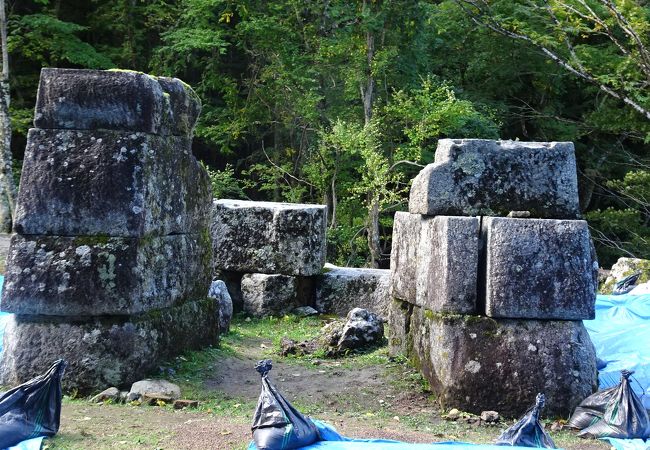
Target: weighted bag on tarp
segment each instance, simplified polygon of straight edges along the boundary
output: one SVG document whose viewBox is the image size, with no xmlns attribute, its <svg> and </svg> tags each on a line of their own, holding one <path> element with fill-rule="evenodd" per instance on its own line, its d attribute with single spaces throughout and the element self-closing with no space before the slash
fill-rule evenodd
<svg viewBox="0 0 650 450">
<path fill-rule="evenodd" d="M 625 294 L 629 292 L 634 288 L 642 273 L 638 271 L 617 282 L 615 285 L 612 292 L 612 295 L 621 295 Z"/>
<path fill-rule="evenodd" d="M 320 439 L 317 427 L 293 407 L 275 388 L 268 379 L 268 373 L 272 367 L 272 360 L 262 360 L 257 363 L 255 369 L 261 374 L 262 388 L 254 416 L 252 425 L 253 439 L 258 450 L 292 450 L 312 444 Z"/>
<path fill-rule="evenodd" d="M 556 448 L 552 439 L 544 429 L 540 421 L 540 415 L 545 402 L 545 397 L 542 393 L 536 395 L 536 403 L 523 417 L 512 426 L 502 433 L 497 440 L 496 444 L 502 446 L 515 446 L 545 448 Z"/>
<path fill-rule="evenodd" d="M 650 437 L 650 423 L 648 414 L 641 401 L 634 391 L 630 387 L 629 378 L 634 372 L 623 370 L 621 374 L 621 380 L 619 385 L 600 391 L 588 397 L 576 408 L 567 425 L 573 428 L 581 430 L 577 436 L 595 438 L 608 437 L 625 439 L 646 438 Z"/>
<path fill-rule="evenodd" d="M 44 436 L 48 437 L 53 436 L 58 432 L 60 422 L 61 402 L 62 398 L 61 381 L 66 365 L 65 361 L 57 360 L 45 373 L 31 380 L 8 391 L 0 396 L 0 448 L 10 447 L 28 439 Z"/>
</svg>

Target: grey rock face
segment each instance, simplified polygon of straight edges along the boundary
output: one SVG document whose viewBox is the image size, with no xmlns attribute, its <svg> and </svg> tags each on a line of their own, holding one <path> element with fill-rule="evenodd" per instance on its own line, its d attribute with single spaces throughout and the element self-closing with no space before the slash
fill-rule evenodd
<svg viewBox="0 0 650 450">
<path fill-rule="evenodd" d="M 116 402 L 120 401 L 120 390 L 115 387 L 110 387 L 96 395 L 91 398 L 90 401 L 92 403 L 100 403 L 104 401 L 111 401 Z"/>
<path fill-rule="evenodd" d="M 339 267 L 326 264 L 324 273 L 316 277 L 316 290 L 315 303 L 318 310 L 324 313 L 330 313 L 345 317 L 350 310 L 356 307 L 363 308 L 380 315 L 386 317 L 389 298 L 388 285 L 390 274 L 390 270 Z"/>
<path fill-rule="evenodd" d="M 113 238 L 86 236 L 73 237 L 14 235 L 8 257 L 1 306 L 4 311 L 23 314 L 86 316 L 97 315 L 125 315 L 143 312 L 151 309 L 167 307 L 186 301 L 204 298 L 210 284 L 209 266 L 210 254 L 210 243 L 206 232 L 202 235 L 177 235 L 145 239 L 131 238 Z"/>
<path fill-rule="evenodd" d="M 159 394 L 170 398 L 174 400 L 181 398 L 181 391 L 179 386 L 166 380 L 155 379 L 145 379 L 133 383 L 127 397 L 129 399 L 138 399 L 147 394 Z"/>
<path fill-rule="evenodd" d="M 31 129 L 29 133 L 17 203 L 14 227 L 16 232 L 25 234 L 80 235 L 104 235 L 130 237 L 188 233 L 208 227 L 211 204 L 211 190 L 207 173 L 191 154 L 191 139 L 187 137 L 165 136 L 104 130 L 84 131 Z"/>
<path fill-rule="evenodd" d="M 390 264 L 390 287 L 389 292 L 392 297 L 411 302 L 415 302 L 416 294 L 417 254 L 420 238 L 421 216 L 417 214 L 412 214 L 405 212 L 396 212 L 394 219 L 393 232 L 393 239 Z"/>
<path fill-rule="evenodd" d="M 219 307 L 219 327 L 220 333 L 228 332 L 233 313 L 233 303 L 227 288 L 225 282 L 221 280 L 216 280 L 211 283 L 210 288 L 207 296 L 217 300 Z"/>
<path fill-rule="evenodd" d="M 46 129 L 73 129 L 77 130 L 100 129 L 135 131 L 157 134 L 190 135 L 200 112 L 200 100 L 190 87 L 175 78 L 158 78 L 142 73 L 127 71 L 111 71 L 43 68 L 41 72 L 34 123 L 36 127 Z"/>
<path fill-rule="evenodd" d="M 425 167 L 413 181 L 409 202 L 409 212 L 430 215 L 472 216 L 485 215 L 506 215 L 511 211 L 529 211 L 532 217 L 573 219 L 580 217 L 574 148 L 571 142 L 538 143 L 471 139 L 459 140 L 443 139 L 438 142 L 434 163 Z"/>
<path fill-rule="evenodd" d="M 87 321 L 37 316 L 14 316 L 6 326 L 4 338 L 4 349 L 0 357 L 0 383 L 10 385 L 30 379 L 39 374 L 55 360 L 61 357 L 68 362 L 67 375 L 63 379 L 64 390 L 77 390 L 83 395 L 108 386 L 123 387 L 143 378 L 148 372 L 157 367 L 160 361 L 187 349 L 194 349 L 217 343 L 217 307 L 213 299 L 187 303 L 178 307 L 159 310 L 128 318 L 91 318 Z"/>
<path fill-rule="evenodd" d="M 388 340 L 388 348 L 390 356 L 406 356 L 411 350 L 408 339 L 410 328 L 410 322 L 414 306 L 412 303 L 406 302 L 396 299 L 391 299 L 388 311 L 388 321 L 389 325 L 387 338 Z"/>
<path fill-rule="evenodd" d="M 256 273 L 243 275 L 241 282 L 241 289 L 244 312 L 254 317 L 279 316 L 287 314 L 294 309 L 311 301 L 313 290 L 312 279 L 275 274 L 271 275 Z"/>
<path fill-rule="evenodd" d="M 382 343 L 384 334 L 383 320 L 377 315 L 367 310 L 360 308 L 355 308 L 348 312 L 345 322 L 337 320 L 326 325 L 322 328 L 321 334 L 316 340 L 325 348 L 327 356 L 334 356 L 344 354 L 349 351 L 365 348 Z M 310 345 L 303 343 L 303 348 L 310 348 Z"/>
<path fill-rule="evenodd" d="M 476 312 L 478 272 L 479 264 L 479 218 L 439 216 L 437 217 L 424 217 L 421 221 L 421 229 L 417 253 L 416 286 L 415 304 L 430 310 L 463 314 L 472 314 Z"/>
<path fill-rule="evenodd" d="M 507 417 L 521 416 L 534 400 L 537 392 L 544 392 L 546 396 L 545 413 L 550 416 L 568 416 L 579 403 L 597 388 L 597 378 L 595 352 L 586 330 L 580 321 L 495 320 L 483 317 L 455 315 L 437 315 L 418 307 L 414 307 L 409 331 L 413 344 L 409 357 L 418 360 L 423 372 L 442 404 L 477 414 L 484 410 L 493 409 Z"/>
<path fill-rule="evenodd" d="M 230 200 L 216 200 L 213 204 L 213 217 L 211 234 L 213 239 L 215 269 L 240 272 L 309 276 L 319 274 L 325 262 L 326 250 L 326 206 Z"/>
<path fill-rule="evenodd" d="M 486 233 L 487 251 L 486 314 L 490 317 L 573 320 L 594 319 L 598 264 L 593 257 L 588 224 L 584 221 L 529 219 L 489 218 L 483 223 Z"/>
</svg>

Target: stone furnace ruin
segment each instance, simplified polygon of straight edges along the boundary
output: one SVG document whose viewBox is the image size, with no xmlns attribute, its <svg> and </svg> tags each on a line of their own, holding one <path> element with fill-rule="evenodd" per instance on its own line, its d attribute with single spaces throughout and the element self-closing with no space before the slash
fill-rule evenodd
<svg viewBox="0 0 650 450">
<path fill-rule="evenodd" d="M 165 358 L 184 350 L 216 343 L 218 333 L 216 303 L 206 298 L 210 281 L 211 246 L 208 225 L 211 196 L 208 175 L 191 153 L 192 132 L 200 110 L 200 102 L 192 90 L 178 79 L 153 77 L 137 72 L 42 69 L 34 121 L 34 126 L 29 132 L 16 210 L 15 231 L 9 253 L 1 309 L 16 314 L 6 329 L 0 376 L 2 384 L 14 384 L 32 378 L 60 357 L 69 362 L 64 386 L 82 392 L 130 383 L 143 376 Z"/>
<path fill-rule="evenodd" d="M 533 403 L 538 392 L 546 394 L 546 410 L 549 415 L 566 415 L 597 387 L 594 348 L 581 320 L 593 318 L 597 283 L 597 265 L 587 223 L 580 219 L 574 149 L 571 143 L 532 143 L 505 141 L 447 139 L 439 141 L 434 163 L 425 167 L 414 180 L 410 195 L 409 212 L 396 213 L 391 261 L 390 352 L 404 354 L 422 370 L 443 405 L 475 413 L 494 409 L 506 416 L 519 416 Z"/>
</svg>

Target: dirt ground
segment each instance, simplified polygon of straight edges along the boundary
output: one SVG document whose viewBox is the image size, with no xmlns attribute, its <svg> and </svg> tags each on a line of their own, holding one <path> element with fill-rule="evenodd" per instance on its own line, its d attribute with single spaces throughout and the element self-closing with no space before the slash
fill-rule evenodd
<svg viewBox="0 0 650 450">
<path fill-rule="evenodd" d="M 245 337 L 231 347 L 235 350 L 227 355 L 218 355 L 206 365 L 200 388 L 209 396 L 213 394 L 223 402 L 211 400 L 198 410 L 175 411 L 170 407 L 92 404 L 84 400 L 65 400 L 59 435 L 45 444 L 48 449 L 101 449 L 107 448 L 152 449 L 246 449 L 251 437 L 250 426 L 252 414 L 260 391 L 259 376 L 253 369 L 255 362 L 268 356 L 273 343 L 263 338 Z M 461 441 L 479 443 L 493 443 L 496 438 L 511 422 L 490 426 L 444 421 L 429 393 L 419 383 L 417 374 L 405 364 L 381 360 L 349 364 L 345 360 L 325 361 L 301 361 L 275 357 L 271 380 L 288 400 L 305 413 L 333 424 L 342 434 L 353 437 L 394 439 L 406 442 L 427 443 L 445 441 Z M 559 447 L 576 450 L 609 449 L 608 445 L 600 442 L 580 440 L 570 430 L 551 433 Z"/>
</svg>

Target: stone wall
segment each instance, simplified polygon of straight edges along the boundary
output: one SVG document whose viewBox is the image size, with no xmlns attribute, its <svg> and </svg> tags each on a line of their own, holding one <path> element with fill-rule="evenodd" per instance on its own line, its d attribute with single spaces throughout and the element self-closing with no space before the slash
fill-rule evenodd
<svg viewBox="0 0 650 450">
<path fill-rule="evenodd" d="M 217 311 L 214 301 L 206 299 L 210 281 L 211 247 L 208 227 L 211 196 L 208 175 L 191 153 L 192 132 L 200 110 L 200 102 L 192 90 L 178 79 L 153 77 L 137 72 L 58 69 L 42 69 L 33 129 L 29 131 L 15 218 L 15 230 L 8 256 L 1 309 L 17 314 L 6 330 L 0 370 L 0 383 L 15 384 L 41 373 L 54 359 L 65 358 L 69 364 L 63 386 L 85 392 L 111 385 L 126 385 L 140 378 L 164 359 L 184 350 L 217 342 Z"/>
<path fill-rule="evenodd" d="M 537 392 L 546 393 L 546 412 L 552 415 L 566 415 L 596 388 L 595 352 L 581 320 L 593 318 L 597 283 L 597 264 L 586 221 L 578 220 L 579 214 L 574 152 L 572 143 L 535 143 L 477 140 L 440 140 L 434 163 L 425 167 L 414 180 L 409 201 L 409 212 L 397 213 L 394 221 L 389 310 L 390 353 L 403 353 L 422 370 L 443 405 L 475 413 L 496 409 L 503 415 L 518 416 L 534 403 Z"/>
</svg>

